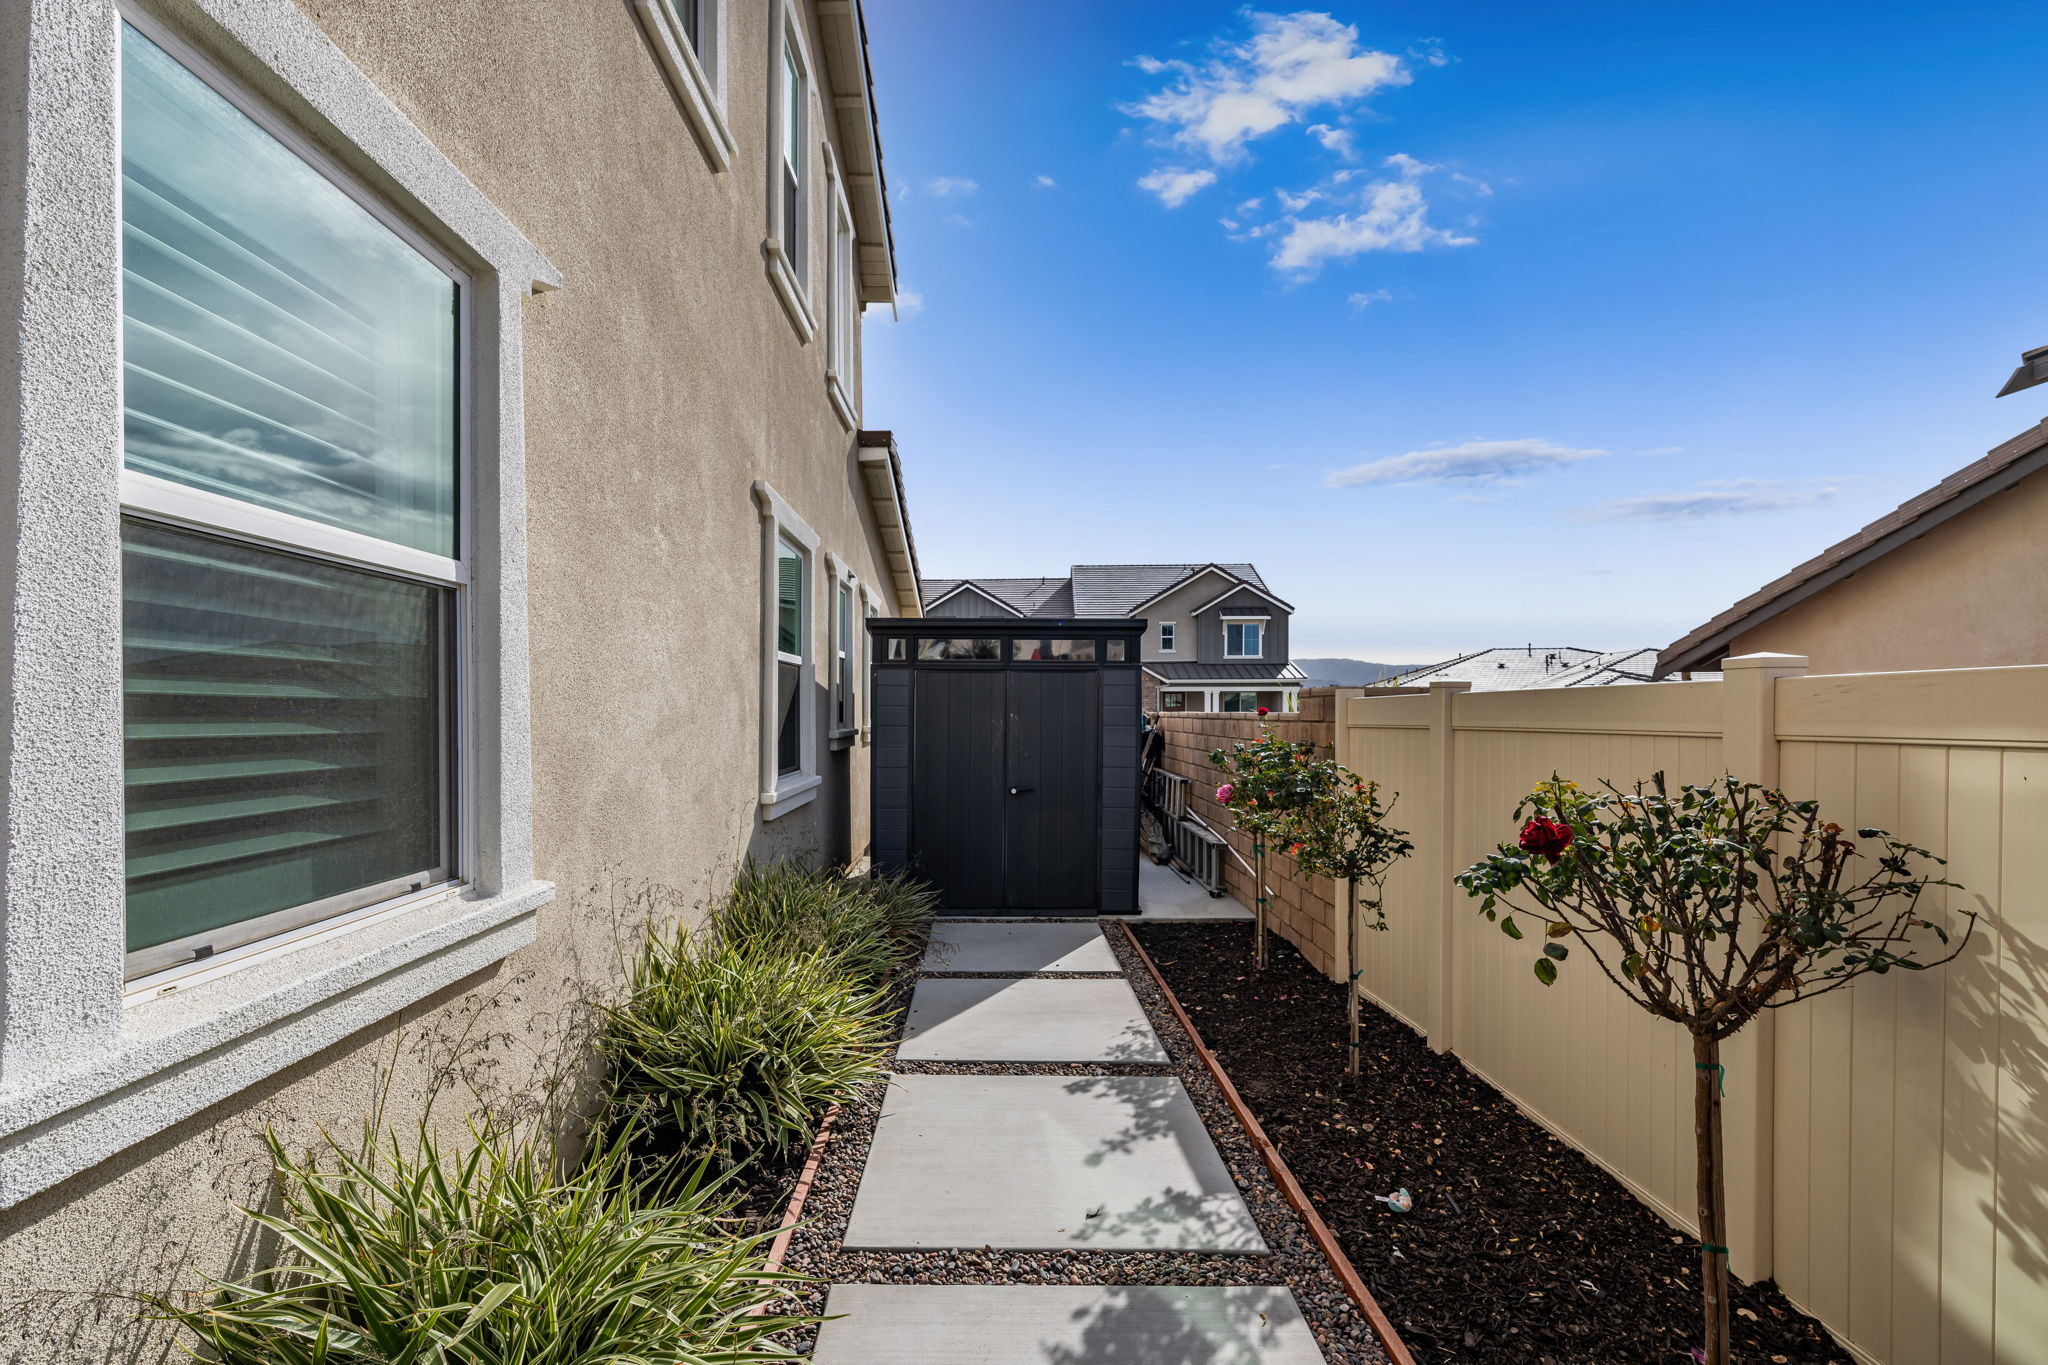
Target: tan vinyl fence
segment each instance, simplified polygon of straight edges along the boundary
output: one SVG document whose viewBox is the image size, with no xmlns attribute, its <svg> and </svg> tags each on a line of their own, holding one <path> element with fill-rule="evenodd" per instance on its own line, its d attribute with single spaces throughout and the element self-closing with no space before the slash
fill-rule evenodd
<svg viewBox="0 0 2048 1365">
<path fill-rule="evenodd" d="M 1449 878 L 1513 832 L 1515 803 L 1552 771 L 1583 783 L 1666 775 L 1676 784 L 1732 772 L 1820 800 L 1826 816 L 1847 826 L 1878 825 L 1945 856 L 1960 890 L 1928 904 L 1931 912 L 1979 911 L 1979 933 L 1962 959 L 1940 970 L 1867 978 L 1852 989 L 1766 1016 L 1726 1048 L 1732 1265 L 1746 1279 L 1769 1276 L 1864 1359 L 1889 1365 L 2035 1365 L 2048 1361 L 2048 667 L 1804 677 L 1802 659 L 1768 655 L 1730 661 L 1723 681 L 1484 694 L 1441 683 L 1422 696 L 1344 695 L 1336 728 L 1340 761 L 1400 792 L 1397 822 L 1415 833 L 1417 850 L 1388 884 L 1388 931 L 1364 942 L 1366 993 L 1481 1074 L 1684 1228 L 1694 1224 L 1690 1051 L 1680 1030 L 1637 1010 L 1588 963 L 1572 962 L 1549 989 L 1534 978 L 1529 944 L 1506 939 Z"/>
</svg>

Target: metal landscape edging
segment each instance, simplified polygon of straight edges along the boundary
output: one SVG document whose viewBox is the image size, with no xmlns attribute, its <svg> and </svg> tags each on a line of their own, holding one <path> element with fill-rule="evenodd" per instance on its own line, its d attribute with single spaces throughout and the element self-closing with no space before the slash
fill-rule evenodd
<svg viewBox="0 0 2048 1365">
<path fill-rule="evenodd" d="M 1190 1044 L 1259 1153 L 1282 1196 L 1301 1217 L 1332 1270 L 1377 1337 L 1393 1365 L 1418 1365 L 1413 1357 L 1279 1153 L 1229 1079 L 1219 1060 L 1207 1047 L 1189 1016 L 1127 921 L 1118 920 L 1128 941 L 1161 993 Z"/>
</svg>

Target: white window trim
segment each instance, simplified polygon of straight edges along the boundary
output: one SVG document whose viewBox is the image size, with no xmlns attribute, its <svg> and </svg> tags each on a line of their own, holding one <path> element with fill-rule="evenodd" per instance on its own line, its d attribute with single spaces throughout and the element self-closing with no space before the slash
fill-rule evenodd
<svg viewBox="0 0 2048 1365">
<path fill-rule="evenodd" d="M 795 774 L 779 773 L 776 718 L 778 647 L 777 555 L 780 542 L 789 541 L 804 554 L 804 592 L 810 595 L 821 542 L 819 536 L 767 482 L 757 480 L 752 489 L 761 522 L 762 631 L 760 797 L 763 819 L 774 820 L 813 801 L 823 781 L 818 769 L 814 679 L 816 624 L 815 612 L 805 612 L 803 623 L 806 647 L 798 679 L 799 723 L 802 763 Z"/>
<path fill-rule="evenodd" d="M 0 535 L 17 546 L 6 606 L 13 622 L 9 708 L 11 775 L 4 797 L 12 847 L 0 880 L 0 991 L 0 1208 L 13 1205 L 473 974 L 535 939 L 535 916 L 554 888 L 533 878 L 528 692 L 521 312 L 529 292 L 562 285 L 552 265 L 290 0 L 157 0 L 165 25 L 96 0 L 45 0 L 24 13 L 23 98 L 0 109 L 0 137 L 24 149 L 23 333 L 39 340 L 20 354 L 17 494 L 0 513 Z M 359 192 L 376 185 L 421 233 L 469 274 L 473 345 L 467 357 L 476 468 L 466 495 L 478 554 L 471 560 L 466 787 L 472 802 L 462 885 L 437 889 L 269 939 L 133 991 L 125 987 L 120 535 L 123 492 L 145 501 L 162 492 L 123 477 L 120 393 L 121 288 L 118 137 L 120 24 L 127 18 L 151 35 L 207 34 L 202 61 L 241 95 L 262 90 L 266 122 L 304 155 L 312 141 L 293 130 L 318 128 L 320 152 Z M 220 520 L 179 495 L 156 506 L 166 519 Z M 373 552 L 324 527 L 337 558 L 364 560 Z M 186 58 L 190 41 L 164 46 Z"/>
<path fill-rule="evenodd" d="M 794 53 L 806 90 L 807 123 L 797 150 L 808 162 L 812 131 L 809 116 L 819 87 L 801 27 L 801 7 L 777 0 L 772 32 L 779 40 L 771 42 L 770 54 L 768 170 L 768 235 L 763 244 L 770 281 L 797 331 L 801 342 L 808 344 L 817 334 L 818 324 L 806 281 L 815 282 L 816 271 L 807 271 L 801 280 L 795 267 L 796 252 L 808 253 L 815 218 L 815 184 L 808 164 L 802 168 L 805 205 L 814 209 L 800 226 L 806 240 L 793 243 L 783 218 L 780 149 L 785 139 L 783 122 L 788 102 L 784 88 L 784 49 Z"/>
<path fill-rule="evenodd" d="M 1177 654 L 1178 621 L 1162 621 L 1158 623 L 1161 634 L 1156 650 L 1162 654 Z M 1174 643 L 1165 643 L 1170 638 Z"/>
<path fill-rule="evenodd" d="M 737 145 L 726 118 L 724 97 L 727 62 L 726 0 L 700 0 L 707 52 L 700 53 L 684 31 L 672 0 L 633 0 L 653 45 L 659 62 L 714 173 L 730 170 L 737 157 Z"/>
<path fill-rule="evenodd" d="M 1224 658 L 1229 659 L 1261 659 L 1265 657 L 1264 647 L 1266 624 L 1270 618 L 1265 616 L 1224 616 L 1221 621 L 1224 638 Z M 1232 652 L 1229 646 L 1229 627 L 1234 624 L 1247 625 L 1257 625 L 1259 629 L 1259 648 L 1250 652 Z"/>
<path fill-rule="evenodd" d="M 863 745 L 870 743 L 872 732 L 873 687 L 873 638 L 866 625 L 867 620 L 887 614 L 880 598 L 864 584 L 860 592 L 862 609 L 856 625 L 861 647 L 856 666 L 858 702 L 857 718 L 860 728 L 860 740 Z"/>
<path fill-rule="evenodd" d="M 824 149 L 832 229 L 828 235 L 826 316 L 827 346 L 825 384 L 830 402 L 847 432 L 860 428 L 855 371 L 860 320 L 857 235 L 836 160 L 828 143 Z"/>
<path fill-rule="evenodd" d="M 827 656 L 832 669 L 831 683 L 827 690 L 827 704 L 831 711 L 827 727 L 828 746 L 834 750 L 849 747 L 862 730 L 862 709 L 859 682 L 861 674 L 862 605 L 867 596 L 861 581 L 848 564 L 828 551 L 825 556 L 827 580 L 831 587 Z M 839 657 L 843 650 L 847 656 L 850 675 L 847 680 L 848 725 L 838 724 L 838 710 L 840 682 Z M 847 634 L 842 638 L 837 595 L 842 588 L 848 593 L 848 613 Z"/>
</svg>

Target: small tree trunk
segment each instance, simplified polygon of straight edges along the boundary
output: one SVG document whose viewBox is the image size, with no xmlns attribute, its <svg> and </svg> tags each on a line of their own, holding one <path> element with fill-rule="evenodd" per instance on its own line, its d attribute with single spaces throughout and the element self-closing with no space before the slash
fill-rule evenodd
<svg viewBox="0 0 2048 1365">
<path fill-rule="evenodd" d="M 1357 982 L 1360 974 L 1358 941 L 1360 928 L 1356 911 L 1356 879 L 1347 879 L 1345 899 L 1347 956 L 1347 1004 L 1349 1037 L 1346 1075 L 1354 1077 L 1361 1075 L 1361 1048 L 1360 1044 L 1361 1012 Z"/>
<path fill-rule="evenodd" d="M 1697 1162 L 1697 1189 L 1703 1302 L 1705 1325 L 1705 1365 L 1731 1365 L 1730 1317 L 1723 1153 L 1719 1040 L 1695 1034 L 1693 1042 L 1696 1075 L 1695 1098 Z"/>
<path fill-rule="evenodd" d="M 1252 852 L 1254 938 L 1253 953 L 1253 964 L 1255 969 L 1263 965 L 1265 895 L 1264 891 L 1264 867 L 1265 861 L 1263 841 L 1255 835 Z"/>
</svg>

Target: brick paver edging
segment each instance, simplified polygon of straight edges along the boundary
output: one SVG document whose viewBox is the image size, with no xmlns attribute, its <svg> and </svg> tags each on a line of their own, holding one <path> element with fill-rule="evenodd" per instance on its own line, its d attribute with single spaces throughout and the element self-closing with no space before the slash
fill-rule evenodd
<svg viewBox="0 0 2048 1365">
<path fill-rule="evenodd" d="M 1117 921 L 1126 939 L 1160 991 L 1193 1048 L 1260 1155 L 1282 1197 L 1297 1211 L 1340 1282 L 1380 1341 L 1393 1365 L 1417 1365 L 1414 1359 L 1284 1161 L 1234 1087 L 1216 1056 L 1209 1050 L 1191 1020 L 1127 921 Z"/>
<path fill-rule="evenodd" d="M 801 1221 L 802 1211 L 813 1184 L 839 1108 L 838 1104 L 832 1104 L 824 1112 L 804 1166 L 795 1185 L 765 1262 L 764 1269 L 770 1272 L 780 1271 Z M 766 1305 L 761 1305 L 754 1312 L 765 1312 Z"/>
</svg>

